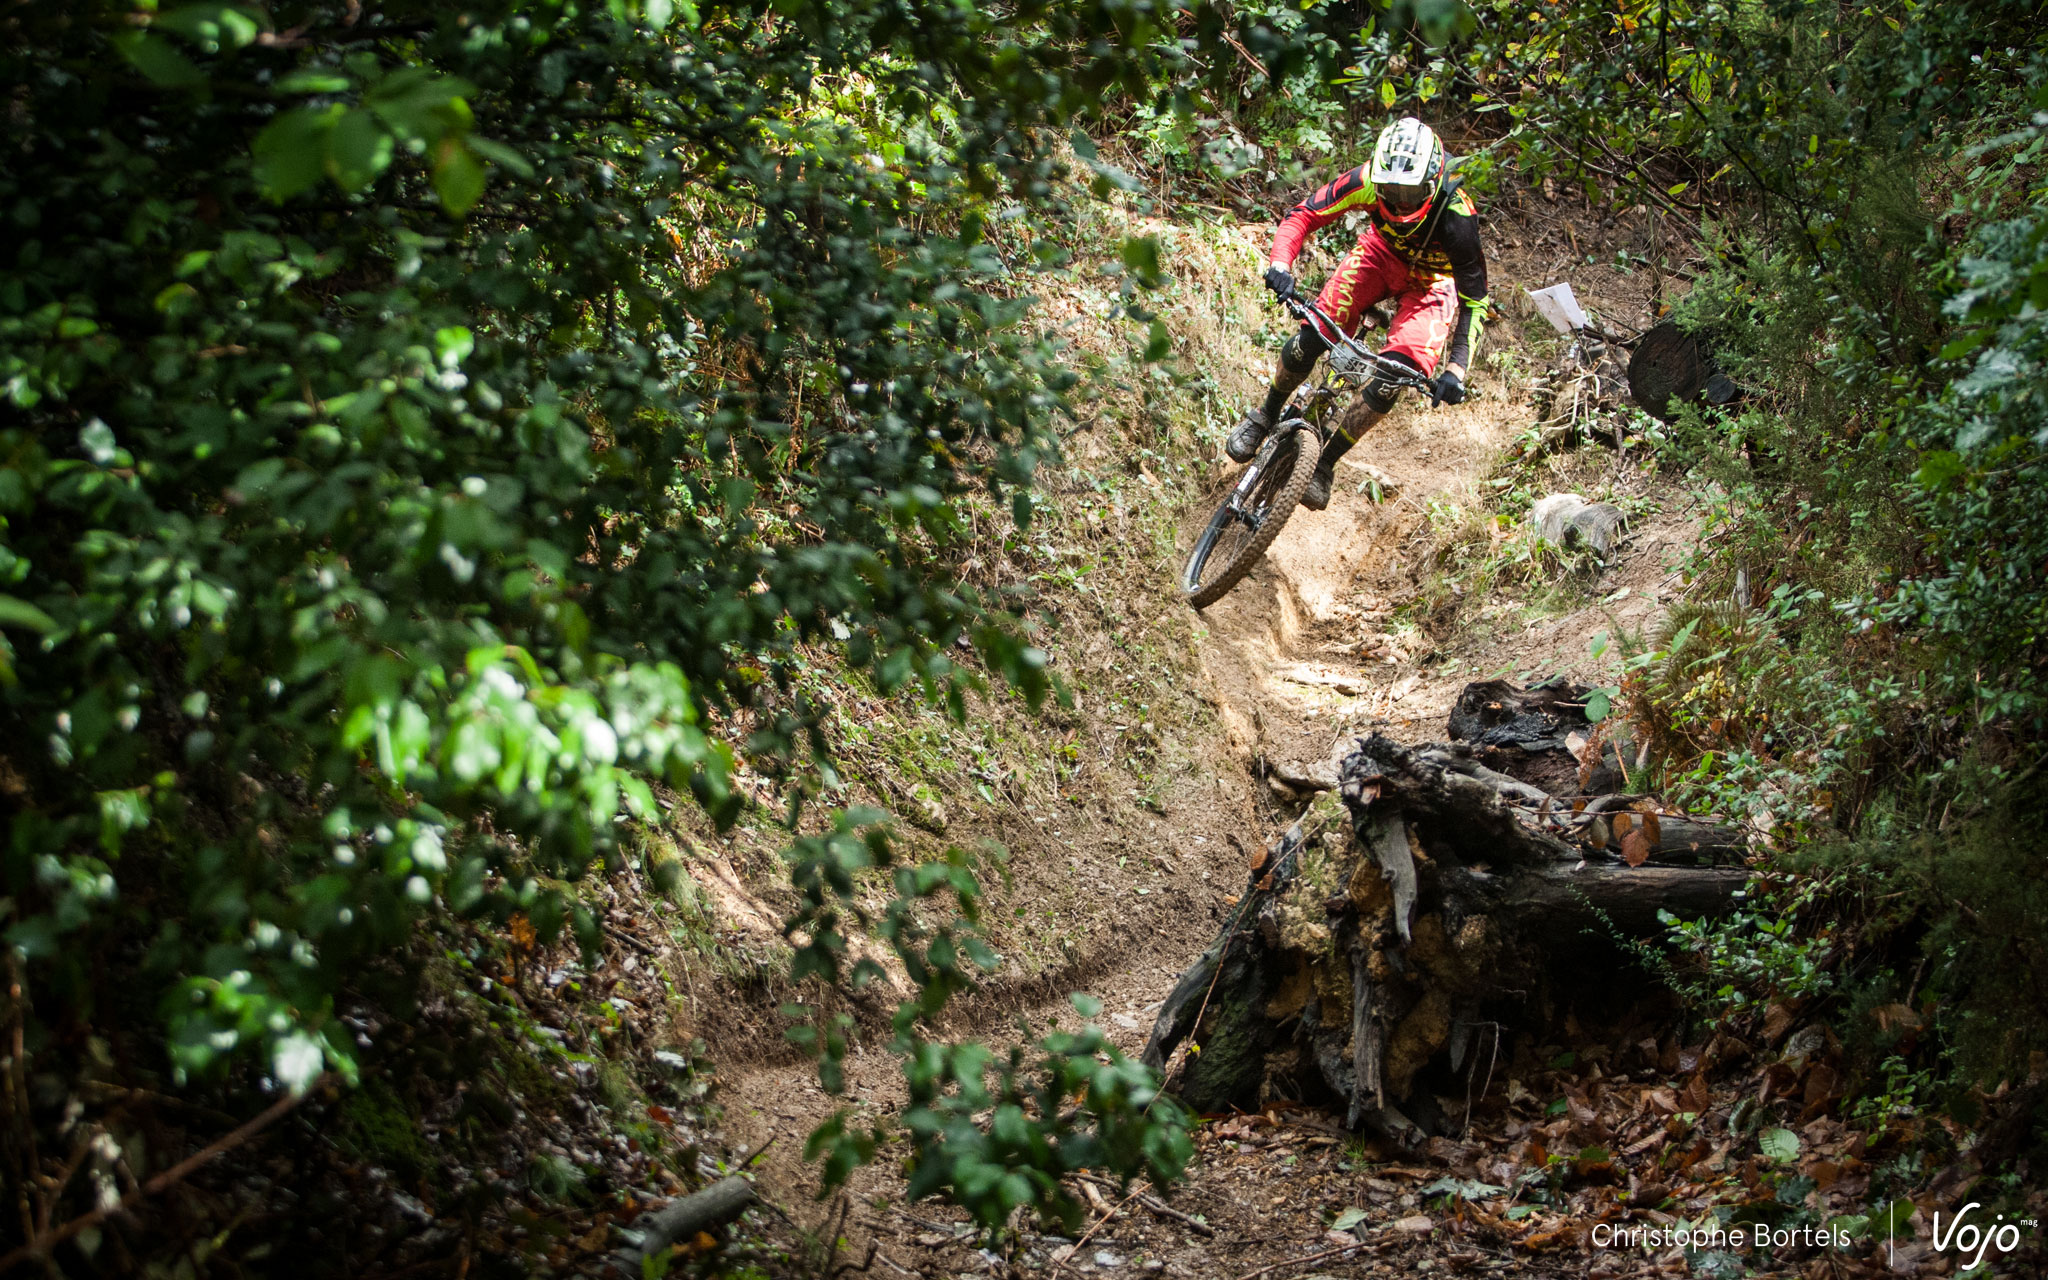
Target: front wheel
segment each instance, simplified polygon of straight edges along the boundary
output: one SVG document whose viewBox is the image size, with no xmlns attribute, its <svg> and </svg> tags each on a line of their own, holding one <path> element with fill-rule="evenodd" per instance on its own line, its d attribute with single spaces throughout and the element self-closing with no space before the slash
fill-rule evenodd
<svg viewBox="0 0 2048 1280">
<path fill-rule="evenodd" d="M 1199 610 L 1221 598 L 1248 574 L 1294 512 L 1312 477 L 1317 459 L 1316 452 L 1304 446 L 1315 441 L 1316 435 L 1298 420 L 1285 425 L 1226 497 L 1201 534 L 1184 568 L 1181 585 L 1189 604 Z"/>
</svg>

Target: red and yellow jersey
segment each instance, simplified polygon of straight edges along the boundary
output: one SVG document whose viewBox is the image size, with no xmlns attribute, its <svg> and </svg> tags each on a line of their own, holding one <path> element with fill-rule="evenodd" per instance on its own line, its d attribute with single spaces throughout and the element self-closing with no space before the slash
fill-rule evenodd
<svg viewBox="0 0 2048 1280">
<path fill-rule="evenodd" d="M 1270 258 L 1274 264 L 1290 270 L 1309 235 L 1355 209 L 1368 213 L 1370 226 L 1359 234 L 1360 242 L 1375 231 L 1399 259 L 1418 272 L 1453 278 L 1461 306 L 1452 346 L 1455 351 L 1468 351 L 1487 308 L 1488 292 L 1486 263 L 1480 240 L 1476 205 L 1451 177 L 1424 217 L 1405 224 L 1390 219 L 1381 206 L 1364 165 L 1345 172 L 1290 209 L 1279 224 Z"/>
</svg>

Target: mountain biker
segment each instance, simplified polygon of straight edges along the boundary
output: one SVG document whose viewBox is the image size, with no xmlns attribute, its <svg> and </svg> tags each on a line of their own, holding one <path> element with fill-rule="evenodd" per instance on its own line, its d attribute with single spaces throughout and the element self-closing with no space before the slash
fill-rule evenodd
<svg viewBox="0 0 2048 1280">
<path fill-rule="evenodd" d="M 1464 379 L 1487 311 L 1487 279 L 1475 205 L 1449 170 L 1448 157 L 1436 133 L 1415 117 L 1403 117 L 1380 132 L 1371 161 L 1343 174 L 1292 208 L 1279 224 L 1264 281 L 1281 298 L 1294 292 L 1291 268 L 1308 236 L 1351 210 L 1365 210 L 1370 218 L 1351 251 L 1323 287 L 1317 304 L 1349 334 L 1355 333 L 1366 308 L 1391 295 L 1398 304 L 1382 354 L 1434 377 L 1434 402 L 1457 404 L 1464 399 Z M 1272 385 L 1262 406 L 1249 410 L 1226 441 L 1226 454 L 1237 463 L 1251 460 L 1288 400 L 1332 344 L 1306 322 L 1281 350 Z M 1399 387 L 1374 377 L 1346 411 L 1326 445 L 1302 502 L 1317 511 L 1328 506 L 1336 463 L 1369 427 L 1393 407 Z"/>
</svg>

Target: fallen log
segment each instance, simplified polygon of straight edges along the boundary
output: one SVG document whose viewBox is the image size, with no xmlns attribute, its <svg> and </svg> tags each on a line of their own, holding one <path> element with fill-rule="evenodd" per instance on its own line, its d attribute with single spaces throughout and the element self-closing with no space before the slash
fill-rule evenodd
<svg viewBox="0 0 2048 1280">
<path fill-rule="evenodd" d="M 620 1273 L 636 1277 L 642 1274 L 642 1259 L 666 1253 L 673 1244 L 694 1238 L 697 1234 L 731 1222 L 756 1201 L 752 1183 L 742 1176 L 730 1176 L 657 1210 L 640 1216 L 628 1231 L 629 1243 L 614 1256 L 614 1266 Z"/>
<path fill-rule="evenodd" d="M 1659 911 L 1695 918 L 1727 912 L 1748 879 L 1740 831 L 1665 812 L 1649 798 L 1614 796 L 1568 802 L 1487 767 L 1465 745 L 1408 747 L 1378 735 L 1354 741 L 1340 763 L 1338 791 L 1325 793 L 1253 869 L 1253 880 L 1216 942 L 1180 980 L 1162 1007 L 1144 1057 L 1161 1067 L 1184 1040 L 1191 1049 L 1172 1085 L 1196 1111 L 1215 1112 L 1276 1097 L 1331 1097 L 1343 1106 L 1348 1123 L 1414 1143 L 1448 1125 L 1422 1081 L 1469 1072 L 1504 1028 L 1535 1025 L 1579 990 L 1611 986 L 1633 943 L 1662 936 Z"/>
</svg>

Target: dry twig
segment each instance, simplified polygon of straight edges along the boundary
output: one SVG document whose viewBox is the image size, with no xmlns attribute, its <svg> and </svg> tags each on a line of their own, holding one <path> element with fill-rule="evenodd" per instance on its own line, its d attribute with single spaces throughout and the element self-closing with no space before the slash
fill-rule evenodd
<svg viewBox="0 0 2048 1280">
<path fill-rule="evenodd" d="M 1139 1196 L 1140 1192 L 1134 1190 L 1119 1203 L 1108 1210 L 1082 1235 L 1065 1255 L 1058 1261 L 1049 1275 L 1048 1280 L 1055 1280 L 1068 1263 L 1078 1256 L 1085 1245 L 1119 1212 Z"/>
<path fill-rule="evenodd" d="M 1196 1233 L 1205 1237 L 1212 1237 L 1216 1234 L 1214 1228 L 1183 1212 L 1172 1208 L 1151 1195 L 1134 1190 L 1134 1194 L 1141 1205 L 1157 1216 L 1180 1223 Z M 1102 1186 L 1114 1188 L 1116 1184 L 1107 1179 L 1080 1173 L 1079 1177 Z"/>
<path fill-rule="evenodd" d="M 244 1143 L 297 1106 L 312 1090 L 320 1087 L 328 1077 L 322 1076 L 304 1093 L 288 1094 L 256 1117 L 189 1158 L 155 1176 L 111 1206 L 96 1209 L 52 1230 L 42 1233 L 0 1259 L 0 1274 L 29 1259 L 46 1256 L 55 1246 L 116 1213 L 128 1210 L 143 1199 L 156 1194 L 179 1182 L 220 1155 Z"/>
</svg>

